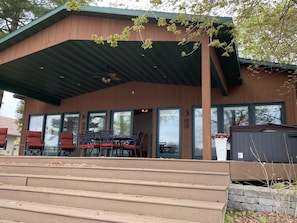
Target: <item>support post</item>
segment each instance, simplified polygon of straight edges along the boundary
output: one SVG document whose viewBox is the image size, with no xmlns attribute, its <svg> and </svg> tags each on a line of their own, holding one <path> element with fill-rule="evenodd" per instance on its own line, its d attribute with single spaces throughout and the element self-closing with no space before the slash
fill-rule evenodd
<svg viewBox="0 0 297 223">
<path fill-rule="evenodd" d="M 203 150 L 203 159 L 206 160 L 211 160 L 212 158 L 211 139 L 211 77 L 210 60 L 209 37 L 207 34 L 203 34 L 201 38 L 201 73 L 201 88 L 202 94 L 201 92 L 202 100 L 202 118 Z"/>
</svg>

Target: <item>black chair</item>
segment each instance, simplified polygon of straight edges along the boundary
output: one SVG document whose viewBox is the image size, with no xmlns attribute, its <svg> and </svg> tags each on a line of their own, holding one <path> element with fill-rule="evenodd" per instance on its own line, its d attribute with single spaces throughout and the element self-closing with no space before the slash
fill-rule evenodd
<svg viewBox="0 0 297 223">
<path fill-rule="evenodd" d="M 134 153 L 134 156 L 137 157 L 137 152 L 138 150 L 141 158 L 142 156 L 142 144 L 144 136 L 144 132 L 138 131 L 137 135 L 136 136 L 135 140 L 131 140 L 129 144 L 126 144 L 122 145 L 121 149 L 121 153 L 122 157 L 123 155 L 124 150 L 131 151 L 135 152 Z"/>
<path fill-rule="evenodd" d="M 113 156 L 114 150 L 115 148 L 116 152 L 120 147 L 120 145 L 116 143 L 114 143 L 113 135 L 113 131 L 111 130 L 102 130 L 99 132 L 100 146 L 100 156 L 107 155 L 105 156 Z M 105 153 L 106 151 L 106 154 Z"/>
<path fill-rule="evenodd" d="M 98 143 L 96 143 L 95 134 L 93 131 L 85 131 L 81 134 L 80 135 L 79 144 L 80 156 L 93 156 L 95 150 L 98 150 L 97 155 L 99 154 L 100 144 Z"/>
</svg>

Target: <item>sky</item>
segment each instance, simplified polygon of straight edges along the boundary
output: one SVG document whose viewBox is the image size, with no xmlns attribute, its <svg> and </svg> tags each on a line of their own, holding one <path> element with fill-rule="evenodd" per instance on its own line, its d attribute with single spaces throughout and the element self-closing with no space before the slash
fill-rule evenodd
<svg viewBox="0 0 297 223">
<path fill-rule="evenodd" d="M 20 100 L 13 97 L 13 93 L 6 91 L 4 91 L 3 99 L 2 100 L 2 104 L 0 110 L 0 116 L 9 117 L 9 118 L 13 118 L 17 119 L 16 114 L 17 105 Z"/>
</svg>

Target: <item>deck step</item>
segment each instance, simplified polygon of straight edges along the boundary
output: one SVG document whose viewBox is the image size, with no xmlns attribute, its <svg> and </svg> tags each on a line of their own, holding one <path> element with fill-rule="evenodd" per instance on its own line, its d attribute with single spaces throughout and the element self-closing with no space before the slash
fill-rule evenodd
<svg viewBox="0 0 297 223">
<path fill-rule="evenodd" d="M 75 166 L 96 167 L 94 166 L 109 167 L 131 168 L 144 169 L 156 169 L 177 170 L 198 171 L 217 172 L 230 173 L 230 167 L 229 162 L 224 161 L 204 160 L 199 160 L 197 163 L 197 160 L 185 159 L 178 159 L 146 158 L 129 158 L 107 157 L 70 157 L 28 156 L 0 156 L 0 163 L 13 163 L 20 164 L 24 163 L 29 164 L 35 164 L 53 166 L 59 166 L 64 165 Z"/>
<path fill-rule="evenodd" d="M 9 185 L 2 185 L 0 188 L 0 197 L 3 199 L 11 199 L 20 201 L 35 202 L 81 208 L 111 211 L 122 213 L 137 213 L 141 215 L 152 215 L 160 217 L 192 221 L 194 221 L 198 219 L 204 222 L 208 219 L 211 213 L 212 222 L 216 222 L 220 217 L 221 214 L 225 207 L 224 203 L 217 202 L 197 201 L 185 199 L 168 198 L 164 198 L 149 196 L 131 195 L 116 193 L 109 193 L 89 191 L 36 187 Z"/>
<path fill-rule="evenodd" d="M 72 223 L 141 223 L 150 223 L 154 222 L 163 223 L 200 223 L 196 221 L 192 221 L 180 220 L 150 216 L 114 212 L 102 210 L 98 210 L 83 208 L 79 208 L 57 205 L 46 204 L 42 203 L 19 201 L 3 199 L 0 199 L 0 206 L 1 218 L 13 219 L 9 221 L 3 221 L 3 223 L 13 223 L 17 222 L 22 223 L 51 223 L 55 222 Z"/>
<path fill-rule="evenodd" d="M 219 202 L 225 202 L 227 199 L 227 191 L 228 187 L 217 185 L 213 186 L 209 185 L 191 184 L 180 183 L 164 182 L 153 181 L 131 180 L 100 178 L 75 177 L 69 176 L 30 175 L 20 174 L 6 174 L 0 173 L 0 182 L 6 184 L 10 184 L 24 186 L 32 186 L 58 188 L 71 189 L 90 191 L 121 193 L 126 194 L 133 194 L 146 196 L 173 197 L 181 199 L 186 199 Z"/>
<path fill-rule="evenodd" d="M 45 175 L 68 176 L 98 178 L 126 179 L 135 180 L 169 182 L 197 184 L 212 185 L 229 185 L 229 173 L 219 172 L 178 170 L 154 169 L 141 169 L 133 168 L 111 167 L 103 167 L 97 166 L 91 167 L 79 166 L 49 166 L 21 164 L 0 164 L 0 173 L 17 173 L 26 174 Z"/>
<path fill-rule="evenodd" d="M 188 223 L 222 223 L 227 206 L 228 190 L 230 181 L 229 162 L 164 159 L 124 158 L 108 158 L 104 157 L 88 158 L 66 157 L 25 157 L 0 157 L 0 218 L 10 221 L 20 221 L 26 223 L 44 222 L 83 223 L 87 222 L 144 223 L 150 222 L 169 223 L 181 222 Z M 10 205 L 5 205 L 6 201 Z"/>
</svg>

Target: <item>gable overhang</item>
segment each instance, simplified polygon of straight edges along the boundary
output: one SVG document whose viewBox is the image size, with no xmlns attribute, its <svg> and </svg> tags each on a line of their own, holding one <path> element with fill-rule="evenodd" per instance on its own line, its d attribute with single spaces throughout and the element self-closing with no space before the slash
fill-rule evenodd
<svg viewBox="0 0 297 223">
<path fill-rule="evenodd" d="M 196 86 L 201 86 L 201 58 L 203 54 L 200 48 L 190 55 L 185 57 L 180 56 L 182 51 L 191 52 L 192 44 L 182 45 L 178 44 L 180 37 L 174 37 L 166 31 L 160 31 L 162 27 L 157 27 L 153 19 L 145 33 L 147 37 L 153 36 L 153 48 L 144 50 L 140 47 L 142 43 L 138 35 L 131 36 L 129 41 L 120 42 L 118 47 L 112 48 L 108 45 L 97 45 L 91 38 L 92 31 L 87 30 L 88 22 L 99 24 L 94 19 L 103 19 L 101 25 L 107 22 L 101 29 L 105 30 L 108 24 L 131 24 L 131 18 L 143 14 L 143 11 L 92 7 L 87 7 L 79 12 L 68 12 L 64 7 L 60 7 L 15 32 L 0 39 L 0 89 L 6 90 L 51 104 L 60 105 L 61 100 L 133 81 L 140 82 L 160 83 L 177 85 Z M 211 84 L 212 88 L 220 88 L 223 95 L 228 95 L 228 85 L 236 85 L 242 83 L 237 50 L 228 57 L 222 57 L 223 51 L 214 47 L 211 52 L 211 73 L 212 77 Z M 63 39 L 56 35 L 55 38 L 42 45 L 40 35 L 51 36 L 53 32 L 57 32 L 58 27 L 70 27 L 64 24 L 74 24 L 71 28 L 71 35 L 63 35 Z M 102 74 L 111 72 L 116 74 L 119 79 L 106 84 L 101 81 Z M 231 42 L 229 32 L 221 32 L 218 37 L 222 41 Z M 156 15 L 170 19 L 174 18 L 175 14 L 163 13 Z M 84 32 L 80 33 L 79 30 L 73 30 L 78 26 L 84 27 Z M 62 20 L 68 22 L 61 25 Z M 38 49 L 37 45 L 41 45 Z"/>
</svg>

